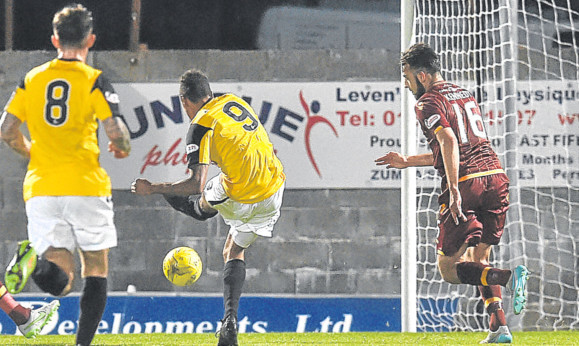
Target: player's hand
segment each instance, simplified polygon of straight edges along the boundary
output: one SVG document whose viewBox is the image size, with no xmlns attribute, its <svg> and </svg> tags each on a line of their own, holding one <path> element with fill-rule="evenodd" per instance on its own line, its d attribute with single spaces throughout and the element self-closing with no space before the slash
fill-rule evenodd
<svg viewBox="0 0 579 346">
<path fill-rule="evenodd" d="M 397 152 L 389 152 L 385 155 L 375 160 L 377 166 L 380 166 L 384 165 L 388 168 L 395 168 L 402 169 L 407 167 L 407 157 Z"/>
<path fill-rule="evenodd" d="M 450 212 L 455 224 L 458 225 L 460 221 L 466 222 L 467 218 L 464 214 L 462 210 L 461 203 L 462 205 L 462 199 L 460 194 L 461 193 L 457 191 L 455 192 L 450 192 L 449 208 Z"/>
<path fill-rule="evenodd" d="M 138 178 L 131 185 L 131 192 L 132 192 L 139 195 L 149 195 L 153 193 L 152 190 L 152 183 L 146 179 Z"/>
<path fill-rule="evenodd" d="M 121 159 L 126 157 L 130 154 L 128 152 L 118 149 L 114 143 L 110 142 L 108 144 L 108 151 L 112 153 L 113 153 L 114 157 L 118 159 Z"/>
</svg>

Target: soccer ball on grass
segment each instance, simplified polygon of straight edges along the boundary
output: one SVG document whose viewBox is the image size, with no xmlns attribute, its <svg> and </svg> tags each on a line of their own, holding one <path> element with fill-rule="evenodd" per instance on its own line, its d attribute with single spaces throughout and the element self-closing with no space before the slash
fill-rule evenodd
<svg viewBox="0 0 579 346">
<path fill-rule="evenodd" d="M 187 247 L 178 247 L 168 252 L 163 261 L 163 272 L 166 278 L 172 283 L 177 286 L 190 286 L 198 280 L 202 272 L 202 262 L 200 257 L 194 249 Z"/>
</svg>

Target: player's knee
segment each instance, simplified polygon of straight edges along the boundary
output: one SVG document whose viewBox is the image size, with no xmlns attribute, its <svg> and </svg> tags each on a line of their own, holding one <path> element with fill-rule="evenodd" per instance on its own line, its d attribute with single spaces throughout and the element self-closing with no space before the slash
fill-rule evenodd
<svg viewBox="0 0 579 346">
<path fill-rule="evenodd" d="M 444 270 L 441 270 L 439 271 L 442 277 L 445 282 L 453 284 L 454 283 L 458 283 L 460 282 L 455 282 L 455 280 L 453 280 L 453 276 L 448 271 Z"/>
<path fill-rule="evenodd" d="M 204 221 L 217 215 L 217 211 L 212 209 L 208 211 L 201 207 L 200 202 L 201 196 L 194 199 L 188 197 L 167 195 L 163 195 L 167 202 L 175 209 L 200 221 Z"/>
<path fill-rule="evenodd" d="M 202 204 L 201 201 L 202 197 L 200 195 L 200 197 L 196 199 L 193 203 L 193 211 L 192 216 L 198 220 L 203 221 L 204 221 L 217 215 L 219 213 L 214 209 L 210 208 L 210 206 L 205 202 L 202 208 Z"/>
<path fill-rule="evenodd" d="M 32 275 L 32 278 L 38 287 L 42 290 L 54 296 L 62 296 L 67 294 L 71 290 L 74 277 L 74 273 L 72 271 L 67 273 L 61 268 L 53 262 L 46 261 L 44 270 L 36 272 Z"/>
<path fill-rule="evenodd" d="M 453 284 L 457 284 L 461 283 L 456 273 L 456 268 L 455 263 L 451 263 L 449 259 L 439 259 L 438 268 L 441 275 L 444 281 Z"/>
<path fill-rule="evenodd" d="M 244 260 L 244 251 L 245 249 L 234 243 L 232 239 L 231 240 L 231 241 L 226 243 L 224 247 L 222 252 L 224 263 L 226 263 L 231 260 L 234 259 L 239 259 Z"/>
<path fill-rule="evenodd" d="M 55 296 L 59 296 L 61 297 L 65 296 L 69 293 L 70 293 L 73 287 L 74 277 L 74 275 L 70 275 L 72 276 L 69 276 L 69 280 L 67 284 L 64 288 L 59 294 L 55 294 Z"/>
</svg>

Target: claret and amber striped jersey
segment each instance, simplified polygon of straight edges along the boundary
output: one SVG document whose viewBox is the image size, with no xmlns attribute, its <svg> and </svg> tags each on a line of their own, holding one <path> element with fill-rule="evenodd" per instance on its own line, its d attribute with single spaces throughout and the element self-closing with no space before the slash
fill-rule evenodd
<svg viewBox="0 0 579 346">
<path fill-rule="evenodd" d="M 221 180 L 227 195 L 234 200 L 243 203 L 254 203 L 262 201 L 273 195 L 282 185 L 285 180 L 282 164 L 276 156 L 268 135 L 252 108 L 242 99 L 232 94 L 226 94 L 208 101 L 196 115 L 191 122 L 187 136 L 187 150 L 188 165 L 217 163 L 222 172 Z"/>
<path fill-rule="evenodd" d="M 434 166 L 442 177 L 442 189 L 445 190 L 446 180 L 440 145 L 436 139 L 436 133 L 443 128 L 451 128 L 458 140 L 460 157 L 459 174 L 459 181 L 463 181 L 471 177 L 499 173 L 504 173 L 499 160 L 488 139 L 479 106 L 474 97 L 467 90 L 449 82 L 435 83 L 430 90 L 420 97 L 415 107 L 416 115 L 433 154 L 434 160 Z"/>
<path fill-rule="evenodd" d="M 100 70 L 95 69 L 80 61 L 55 59 L 29 71 L 14 93 L 4 110 L 27 124 L 31 140 L 31 157 L 24 183 L 24 200 L 37 196 L 111 196 L 111 185 L 109 176 L 99 163 L 99 147 L 97 141 L 97 119 L 103 120 L 118 113 L 118 98 L 109 82 L 104 79 Z"/>
</svg>

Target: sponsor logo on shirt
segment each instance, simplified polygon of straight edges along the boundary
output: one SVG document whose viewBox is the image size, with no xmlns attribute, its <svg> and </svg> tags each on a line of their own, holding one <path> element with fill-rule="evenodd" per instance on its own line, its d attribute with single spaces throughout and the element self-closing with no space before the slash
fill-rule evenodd
<svg viewBox="0 0 579 346">
<path fill-rule="evenodd" d="M 189 154 L 195 152 L 195 151 L 199 150 L 199 146 L 195 144 L 190 144 L 186 146 L 186 153 Z"/>
<path fill-rule="evenodd" d="M 119 103 L 119 99 L 118 94 L 109 92 L 110 91 L 106 91 L 104 95 L 106 100 L 110 103 L 117 104 Z"/>
<path fill-rule="evenodd" d="M 435 114 L 431 116 L 425 121 L 425 126 L 429 129 L 431 129 L 440 119 L 441 118 L 439 114 Z"/>
</svg>

